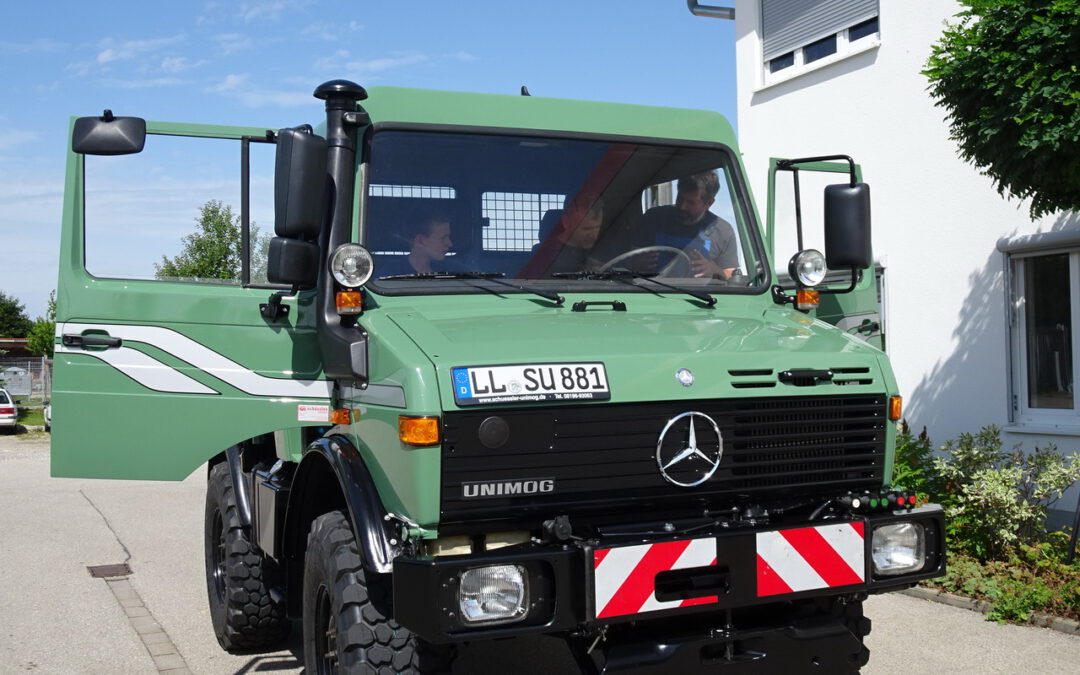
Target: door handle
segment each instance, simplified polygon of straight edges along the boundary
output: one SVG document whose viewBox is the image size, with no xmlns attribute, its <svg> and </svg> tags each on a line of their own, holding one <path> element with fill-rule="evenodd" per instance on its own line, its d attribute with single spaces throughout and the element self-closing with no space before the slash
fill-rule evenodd
<svg viewBox="0 0 1080 675">
<path fill-rule="evenodd" d="M 70 347 L 96 347 L 117 348 L 122 345 L 122 339 L 105 335 L 90 335 L 64 334 L 62 337 L 62 345 Z"/>
</svg>

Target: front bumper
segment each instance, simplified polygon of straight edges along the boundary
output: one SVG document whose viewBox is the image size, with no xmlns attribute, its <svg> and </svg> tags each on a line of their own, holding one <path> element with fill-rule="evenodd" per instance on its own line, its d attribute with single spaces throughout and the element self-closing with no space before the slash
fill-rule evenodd
<svg viewBox="0 0 1080 675">
<path fill-rule="evenodd" d="M 765 528 L 719 529 L 703 537 L 627 538 L 562 545 L 532 545 L 476 555 L 400 558 L 393 561 L 394 611 L 396 621 L 429 641 L 438 642 L 538 633 L 570 632 L 667 617 L 678 618 L 699 614 L 704 622 L 725 611 L 799 599 L 884 592 L 910 586 L 917 581 L 944 574 L 944 514 L 940 506 L 928 505 L 914 510 L 872 514 L 846 521 L 833 520 Z M 464 570 L 503 563 L 523 566 L 529 583 L 529 606 L 524 618 L 511 624 L 466 626 L 459 617 L 458 582 Z M 885 577 L 874 572 L 871 544 L 874 529 L 899 522 L 918 523 L 925 533 L 925 562 L 917 571 Z"/>
</svg>

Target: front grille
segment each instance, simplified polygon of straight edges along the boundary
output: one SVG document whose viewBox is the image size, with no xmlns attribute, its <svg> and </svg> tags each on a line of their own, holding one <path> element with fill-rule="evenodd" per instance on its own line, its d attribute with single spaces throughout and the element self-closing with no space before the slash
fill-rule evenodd
<svg viewBox="0 0 1080 675">
<path fill-rule="evenodd" d="M 854 395 L 846 396 L 782 397 L 637 404 L 604 404 L 554 408 L 449 412 L 444 419 L 441 510 L 443 523 L 482 519 L 523 518 L 619 510 L 631 504 L 638 508 L 678 508 L 787 495 L 835 494 L 844 490 L 881 485 L 884 467 L 886 404 L 885 395 Z M 657 468 L 656 451 L 660 432 L 671 418 L 692 409 L 714 418 L 723 437 L 723 458 L 710 480 L 696 487 L 682 487 L 666 481 Z M 481 444 L 480 425 L 490 417 L 502 417 L 509 429 L 509 439 L 495 450 Z M 490 486 L 482 497 L 479 486 Z"/>
</svg>

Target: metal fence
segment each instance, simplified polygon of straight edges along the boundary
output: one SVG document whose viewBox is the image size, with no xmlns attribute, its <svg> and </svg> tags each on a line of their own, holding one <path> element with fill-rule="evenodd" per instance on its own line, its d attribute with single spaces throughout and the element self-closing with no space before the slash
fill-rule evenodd
<svg viewBox="0 0 1080 675">
<path fill-rule="evenodd" d="M 51 382 L 52 360 L 46 357 L 8 357 L 0 359 L 0 387 L 5 388 L 13 397 L 37 399 L 49 399 L 51 392 Z"/>
</svg>

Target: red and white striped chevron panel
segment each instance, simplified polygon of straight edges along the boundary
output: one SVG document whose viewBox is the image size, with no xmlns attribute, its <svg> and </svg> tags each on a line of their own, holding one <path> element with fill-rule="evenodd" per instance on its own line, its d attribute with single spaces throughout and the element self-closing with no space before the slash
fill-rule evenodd
<svg viewBox="0 0 1080 675">
<path fill-rule="evenodd" d="M 865 546 L 863 522 L 854 522 L 758 533 L 756 537 L 757 559 L 757 595 L 760 597 L 864 583 L 865 579 Z"/>
<path fill-rule="evenodd" d="M 594 597 L 597 619 L 717 602 L 717 596 L 660 602 L 655 596 L 655 581 L 657 574 L 671 570 L 716 565 L 716 540 L 710 538 L 594 550 L 593 559 L 595 585 Z"/>
</svg>

